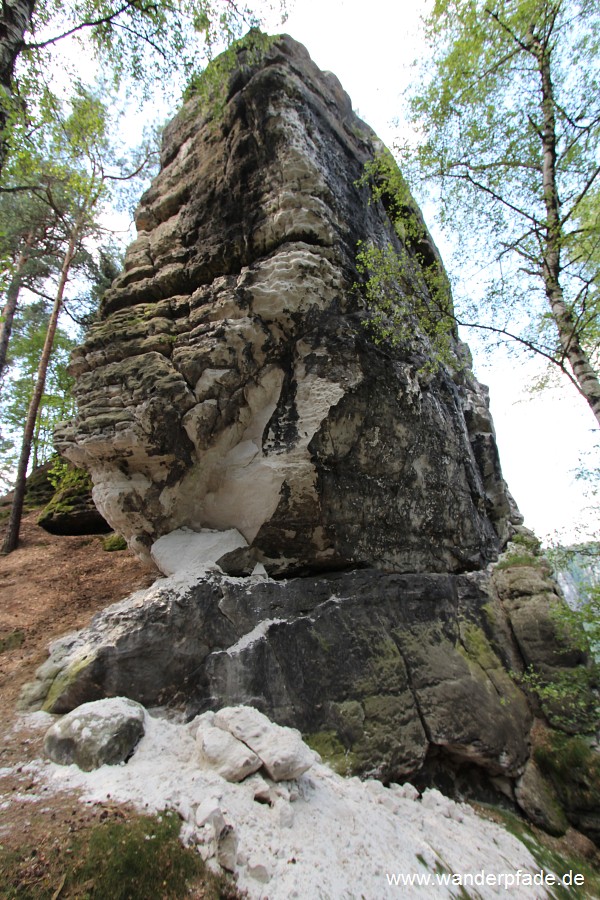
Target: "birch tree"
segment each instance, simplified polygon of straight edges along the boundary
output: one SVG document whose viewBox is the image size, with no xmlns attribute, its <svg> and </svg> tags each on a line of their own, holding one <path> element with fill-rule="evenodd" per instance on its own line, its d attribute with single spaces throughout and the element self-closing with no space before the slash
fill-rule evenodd
<svg viewBox="0 0 600 900">
<path fill-rule="evenodd" d="M 187 76 L 197 65 L 198 59 L 218 41 L 229 43 L 260 22 L 257 11 L 246 4 L 231 0 L 183 0 L 173 3 L 160 0 L 15 0 L 3 0 L 0 9 L 0 175 L 7 158 L 24 144 L 30 131 L 43 125 L 46 112 L 44 94 L 48 89 L 47 74 L 67 67 L 67 43 L 78 42 L 79 54 L 101 61 L 104 73 L 116 85 L 124 80 L 146 92 L 153 86 L 161 86 L 162 92 L 180 75 Z"/>
<path fill-rule="evenodd" d="M 458 302 L 454 316 L 458 324 L 475 325 L 500 339 L 515 341 L 528 352 L 540 355 L 579 392 L 600 424 L 599 338 L 600 204 L 600 8 L 596 0 L 436 0 L 425 27 L 433 57 L 425 82 L 416 81 L 411 93 L 410 111 L 421 140 L 419 148 L 401 147 L 401 162 L 414 187 L 425 183 L 438 189 L 442 223 L 464 250 L 463 259 L 478 251 L 483 293 L 474 312 Z"/>
</svg>

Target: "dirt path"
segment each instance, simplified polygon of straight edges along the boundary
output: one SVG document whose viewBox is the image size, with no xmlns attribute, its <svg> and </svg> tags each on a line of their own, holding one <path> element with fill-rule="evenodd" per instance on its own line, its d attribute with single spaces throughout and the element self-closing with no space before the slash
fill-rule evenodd
<svg viewBox="0 0 600 900">
<path fill-rule="evenodd" d="M 37 513 L 30 513 L 23 521 L 22 538 L 18 549 L 6 557 L 0 557 L 0 644 L 23 641 L 21 645 L 0 653 L 0 711 L 13 706 L 22 684 L 32 676 L 35 669 L 45 658 L 47 645 L 58 636 L 85 626 L 96 612 L 139 588 L 150 584 L 154 579 L 128 551 L 105 552 L 100 536 L 64 537 L 50 535 L 36 525 Z"/>
</svg>

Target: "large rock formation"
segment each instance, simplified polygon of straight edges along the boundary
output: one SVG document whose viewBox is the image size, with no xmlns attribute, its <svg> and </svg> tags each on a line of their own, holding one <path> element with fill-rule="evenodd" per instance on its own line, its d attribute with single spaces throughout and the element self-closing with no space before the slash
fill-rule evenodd
<svg viewBox="0 0 600 900">
<path fill-rule="evenodd" d="M 387 781 L 412 778 L 421 786 L 436 784 L 448 791 L 491 799 L 499 793 L 522 807 L 531 818 L 555 832 L 572 820 L 596 838 L 599 826 L 590 803 L 593 790 L 564 802 L 568 818 L 561 812 L 553 788 L 530 762 L 530 729 L 538 708 L 515 681 L 529 665 L 549 677 L 563 674 L 582 660 L 566 643 L 552 617 L 552 606 L 560 601 L 554 585 L 533 555 L 525 566 L 522 556 L 508 556 L 496 570 L 458 575 L 428 574 L 407 575 L 365 570 L 274 581 L 263 576 L 226 577 L 214 563 L 203 570 L 195 562 L 187 570 L 182 559 L 173 575 L 97 615 L 89 628 L 56 642 L 24 698 L 27 705 L 62 714 L 92 700 L 124 695 L 150 707 L 167 704 L 182 708 L 187 718 L 232 704 L 253 705 L 281 724 L 299 728 L 311 744 L 345 772 L 376 776 Z"/>
<path fill-rule="evenodd" d="M 357 284 L 355 259 L 359 240 L 398 247 L 398 239 L 382 203 L 369 203 L 369 188 L 356 186 L 365 164 L 384 149 L 373 133 L 355 114 L 336 77 L 317 69 L 302 46 L 283 36 L 253 63 L 245 50 L 231 75 L 224 107 L 209 98 L 190 100 L 165 131 L 161 170 L 137 211 L 138 238 L 128 249 L 124 271 L 105 297 L 102 317 L 73 359 L 80 414 L 58 439 L 63 454 L 93 475 L 95 501 L 107 521 L 143 556 L 156 538 L 179 527 L 239 530 L 271 574 L 281 574 L 368 565 L 404 572 L 456 572 L 477 569 L 494 557 L 506 534 L 510 505 L 500 471 L 486 393 L 469 372 L 464 347 L 455 343 L 456 367 L 428 371 L 431 348 L 421 335 L 399 348 L 377 344 L 365 326 L 366 309 Z M 411 250 L 415 286 L 422 283 L 421 267 L 439 258 L 416 207 L 412 212 L 420 230 L 419 252 Z"/>
<path fill-rule="evenodd" d="M 359 241 L 401 248 L 383 202 L 371 202 L 369 188 L 358 184 L 366 163 L 383 150 L 375 135 L 356 116 L 336 77 L 318 70 L 302 46 L 283 36 L 257 52 L 239 49 L 222 97 L 206 94 L 190 99 L 165 132 L 161 170 L 137 211 L 138 238 L 128 250 L 124 271 L 105 297 L 101 319 L 73 358 L 80 414 L 59 435 L 62 452 L 93 475 L 95 501 L 106 518 L 140 556 L 154 559 L 167 579 L 100 614 L 88 630 L 57 643 L 25 700 L 59 714 L 101 697 L 124 695 L 147 705 L 178 704 L 190 715 L 235 704 L 253 705 L 282 724 L 295 726 L 350 771 L 447 785 L 480 782 L 481 791 L 500 791 L 556 831 L 563 820 L 541 806 L 554 790 L 528 762 L 531 721 L 545 711 L 514 682 L 531 665 L 548 681 L 583 660 L 561 640 L 550 612 L 560 598 L 535 554 L 504 563 L 491 575 L 491 564 L 510 536 L 529 543 L 501 475 L 486 391 L 468 369 L 468 350 L 454 339 L 451 364 L 432 365 L 432 347 L 416 325 L 412 338 L 396 345 L 375 340 L 354 261 Z M 423 269 L 442 264 L 415 206 L 410 244 L 403 248 L 417 291 L 427 287 Z M 576 801 L 587 816 L 588 797 Z"/>
</svg>

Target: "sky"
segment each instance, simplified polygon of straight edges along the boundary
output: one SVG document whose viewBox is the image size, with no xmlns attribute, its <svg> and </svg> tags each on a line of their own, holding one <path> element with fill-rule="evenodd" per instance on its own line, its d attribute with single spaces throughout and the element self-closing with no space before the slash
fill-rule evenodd
<svg viewBox="0 0 600 900">
<path fill-rule="evenodd" d="M 537 364 L 498 353 L 491 361 L 478 352 L 471 337 L 463 335 L 474 351 L 474 368 L 478 379 L 490 387 L 491 405 L 505 478 L 528 526 L 546 541 L 559 540 L 566 542 L 587 539 L 597 530 L 597 517 L 590 508 L 591 500 L 585 496 L 585 484 L 575 477 L 576 470 L 593 450 L 595 420 L 586 403 L 571 386 L 533 395 L 527 389 L 537 371 Z M 428 0 L 369 0 L 368 4 L 354 0 L 290 0 L 288 21 L 282 27 L 275 16 L 266 26 L 272 32 L 284 30 L 305 45 L 318 67 L 334 72 L 352 99 L 354 109 L 390 147 L 408 128 L 401 120 L 403 92 L 417 74 L 410 64 L 425 51 L 419 18 L 428 10 Z M 425 208 L 427 223 L 444 256 L 444 241 L 435 223 L 435 209 Z"/>
</svg>

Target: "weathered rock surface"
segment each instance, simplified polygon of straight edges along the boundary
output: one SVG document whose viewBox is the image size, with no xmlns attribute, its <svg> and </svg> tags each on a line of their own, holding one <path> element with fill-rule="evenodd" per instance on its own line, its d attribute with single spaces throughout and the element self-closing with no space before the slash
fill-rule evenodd
<svg viewBox="0 0 600 900">
<path fill-rule="evenodd" d="M 196 728 L 196 738 L 201 760 L 214 768 L 222 777 L 231 782 L 239 782 L 263 767 L 269 777 L 275 782 L 296 779 L 310 768 L 315 760 L 315 755 L 302 740 L 298 732 L 275 724 L 256 709 L 247 706 L 223 707 L 217 713 L 207 712 L 196 718 L 190 727 Z"/>
<path fill-rule="evenodd" d="M 48 730 L 44 739 L 44 750 L 53 761 L 63 765 L 75 764 L 86 772 L 106 764 L 115 765 L 127 760 L 144 734 L 145 710 L 140 704 L 122 696 L 83 704 L 53 724 Z"/>
<path fill-rule="evenodd" d="M 214 724 L 214 713 L 209 712 L 202 715 L 196 721 L 197 726 L 196 739 L 201 760 L 206 764 L 214 768 L 222 777 L 231 782 L 238 782 L 243 780 L 262 766 L 262 760 L 247 745 L 225 729 L 218 727 Z"/>
<path fill-rule="evenodd" d="M 37 695 L 46 695 L 45 709 L 62 713 L 87 700 L 124 693 L 147 706 L 170 702 L 185 702 L 189 715 L 234 704 L 254 705 L 282 725 L 291 725 L 310 735 L 335 732 L 349 753 L 355 771 L 396 779 L 418 772 L 432 746 L 482 767 L 491 773 L 517 775 L 528 755 L 527 736 L 532 718 L 527 700 L 508 674 L 520 652 L 510 641 L 509 622 L 485 575 L 391 575 L 371 570 L 281 582 L 226 578 L 215 574 L 197 582 L 176 574 L 97 615 L 90 629 L 55 643 L 50 660 L 40 668 Z M 493 617 L 504 625 L 489 628 Z"/>
<path fill-rule="evenodd" d="M 101 317 L 74 358 L 80 414 L 59 436 L 63 453 L 92 473 L 95 501 L 108 521 L 143 558 L 153 558 L 167 578 L 96 616 L 89 630 L 57 642 L 27 697 L 51 712 L 65 712 L 85 701 L 123 693 L 146 705 L 175 704 L 191 717 L 233 705 L 254 706 L 281 725 L 297 727 L 315 747 L 332 747 L 349 770 L 390 780 L 420 779 L 427 785 L 474 775 L 553 827 L 529 761 L 529 731 L 539 704 L 514 681 L 532 665 L 548 680 L 583 660 L 562 641 L 551 616 L 556 586 L 537 563 L 489 565 L 513 534 L 528 542 L 501 475 L 486 391 L 471 375 L 467 349 L 455 339 L 452 364 L 433 365 L 429 343 L 416 326 L 412 338 L 396 345 L 374 340 L 355 265 L 358 241 L 400 247 L 385 206 L 357 184 L 366 164 L 383 149 L 373 132 L 356 117 L 336 78 L 318 70 L 301 46 L 283 36 L 258 59 L 240 51 L 220 113 L 205 100 L 191 99 L 165 132 L 161 172 L 143 199 L 137 214 L 138 238 L 128 250 L 125 269 L 105 298 Z M 275 779 L 289 777 L 293 747 L 265 761 L 265 723 L 254 721 L 243 733 L 218 711 L 199 737 L 200 752 L 215 765 L 236 746 L 213 732 L 227 719 L 227 735 L 242 739 Z M 405 249 L 412 264 L 400 303 L 428 287 L 424 267 L 442 265 L 416 206 L 410 210 L 419 235 Z M 588 794 L 576 806 L 588 814 Z"/>
<path fill-rule="evenodd" d="M 309 769 L 314 761 L 314 755 L 302 740 L 299 732 L 288 728 L 283 728 L 270 721 L 268 717 L 250 706 L 223 707 L 214 715 L 214 724 L 220 729 L 232 735 L 240 742 L 246 745 L 258 756 L 268 775 L 275 782 L 297 778 Z"/>
<path fill-rule="evenodd" d="M 80 487 L 70 487 L 55 493 L 50 502 L 44 509 L 38 519 L 38 525 L 51 534 L 65 535 L 107 534 L 112 530 L 94 504 L 90 489 L 82 491 Z"/>
<path fill-rule="evenodd" d="M 402 572 L 459 572 L 483 567 L 507 536 L 511 504 L 500 470 L 486 391 L 470 374 L 466 349 L 455 342 L 456 364 L 433 375 L 425 365 L 432 351 L 417 329 L 409 345 L 378 345 L 364 324 L 367 315 L 355 263 L 358 240 L 399 246 L 383 202 L 369 203 L 369 188 L 356 186 L 365 164 L 383 149 L 373 132 L 353 114 L 350 101 L 333 75 L 319 71 L 300 44 L 282 36 L 256 62 L 242 50 L 230 80 L 223 111 L 218 113 L 209 100 L 191 99 L 166 129 L 160 171 L 137 212 L 138 237 L 128 250 L 124 271 L 106 296 L 101 318 L 73 359 L 79 415 L 58 437 L 62 453 L 92 473 L 95 503 L 112 526 L 144 557 L 156 538 L 180 528 L 238 530 L 270 573 L 300 573 L 360 565 Z M 421 233 L 412 253 L 415 291 L 423 287 L 422 265 L 442 264 L 416 206 L 412 211 Z"/>
<path fill-rule="evenodd" d="M 530 759 L 527 764 L 523 774 L 517 783 L 515 793 L 518 804 L 532 822 L 552 834 L 557 835 L 564 834 L 568 827 L 568 822 L 555 794 L 542 776 L 534 760 Z"/>
<path fill-rule="evenodd" d="M 560 598 L 550 589 L 545 595 L 527 593 L 533 582 L 530 567 L 518 566 L 461 575 L 402 575 L 366 570 L 284 580 L 223 577 L 215 567 L 210 573 L 184 569 L 98 614 L 89 629 L 56 642 L 35 683 L 25 689 L 31 705 L 63 713 L 84 702 L 123 693 L 146 705 L 183 704 L 189 717 L 235 704 L 256 707 L 280 724 L 298 728 L 319 752 L 334 746 L 346 770 L 390 780 L 416 779 L 420 785 L 438 784 L 449 791 L 453 780 L 459 792 L 484 790 L 490 797 L 498 787 L 533 818 L 555 831 L 560 817 L 552 805 L 553 786 L 547 780 L 542 797 L 530 773 L 521 778 L 530 753 L 529 733 L 536 705 L 513 680 L 534 658 L 541 666 L 540 629 L 549 635 L 544 659 L 565 661 L 569 653 L 553 623 L 552 606 Z M 225 761 L 223 739 L 214 733 L 222 723 L 278 777 L 249 731 L 237 733 L 224 712 L 201 716 L 206 726 L 198 737 L 199 750 L 214 767 Z M 521 610 L 533 602 L 538 626 L 529 633 L 514 627 L 511 609 Z M 237 764 L 231 756 L 227 778 L 234 779 Z M 511 585 L 510 604 L 501 598 L 507 583 Z M 253 758 L 244 750 L 244 768 Z M 521 576 L 524 594 L 517 593 Z"/>
</svg>

